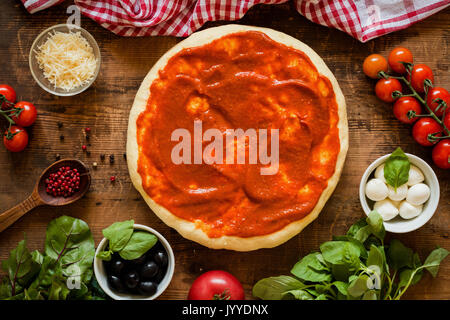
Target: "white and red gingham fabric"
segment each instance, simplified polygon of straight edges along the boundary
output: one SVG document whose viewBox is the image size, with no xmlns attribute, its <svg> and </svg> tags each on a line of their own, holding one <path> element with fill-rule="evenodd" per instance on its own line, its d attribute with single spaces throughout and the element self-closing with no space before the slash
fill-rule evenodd
<svg viewBox="0 0 450 320">
<path fill-rule="evenodd" d="M 289 0 L 73 0 L 84 15 L 96 21 L 107 29 L 121 36 L 169 35 L 183 37 L 188 36 L 208 21 L 225 20 L 238 20 L 246 13 L 248 9 L 257 4 L 280 4 Z M 426 18 L 450 5 L 450 0 L 303 0 L 292 0 L 298 12 L 313 22 L 338 29 L 347 33 L 360 41 L 365 42 L 379 36 L 405 28 L 416 22 Z M 64 0 L 21 0 L 28 11 L 33 13 L 62 2 Z"/>
</svg>

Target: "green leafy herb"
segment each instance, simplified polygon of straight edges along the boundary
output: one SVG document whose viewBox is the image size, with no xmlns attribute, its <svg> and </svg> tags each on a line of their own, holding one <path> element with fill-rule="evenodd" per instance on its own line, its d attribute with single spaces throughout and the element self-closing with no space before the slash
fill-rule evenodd
<svg viewBox="0 0 450 320">
<path fill-rule="evenodd" d="M 396 190 L 400 186 L 406 183 L 409 178 L 410 162 L 408 158 L 402 150 L 401 148 L 397 148 L 388 158 L 385 163 L 384 170 L 384 175 L 386 182 Z"/>
<path fill-rule="evenodd" d="M 62 216 L 50 222 L 47 229 L 44 254 L 38 251 L 28 252 L 25 240 L 21 241 L 16 248 L 12 250 L 8 259 L 2 262 L 2 266 L 7 274 L 0 282 L 0 299 L 17 300 L 44 300 L 91 299 L 91 291 L 92 267 L 95 251 L 93 238 L 88 226 L 84 221 L 70 217 Z M 72 288 L 71 283 L 79 283 Z"/>
<path fill-rule="evenodd" d="M 439 265 L 448 254 L 448 251 L 440 247 L 430 253 L 423 265 L 417 253 L 403 245 L 400 241 L 393 239 L 388 246 L 384 244 L 385 231 L 381 216 L 376 211 L 372 211 L 367 218 L 360 220 L 350 227 L 346 235 L 333 237 L 333 241 L 327 241 L 320 246 L 320 252 L 313 252 L 300 259 L 291 270 L 293 276 L 282 276 L 266 278 L 259 281 L 253 286 L 253 295 L 257 298 L 279 300 L 283 299 L 316 300 L 330 299 L 337 300 L 349 299 L 375 300 L 379 299 L 394 300 L 400 299 L 407 289 L 421 280 L 424 269 L 429 271 L 435 278 L 438 271 Z"/>
<path fill-rule="evenodd" d="M 105 250 L 98 253 L 97 258 L 107 261 L 110 261 L 113 253 L 117 252 L 124 260 L 133 260 L 140 257 L 151 248 L 155 245 L 158 240 L 157 236 L 145 231 L 134 231 L 134 219 L 121 222 L 117 222 L 103 230 L 103 234 L 108 241 L 108 248 Z"/>
</svg>

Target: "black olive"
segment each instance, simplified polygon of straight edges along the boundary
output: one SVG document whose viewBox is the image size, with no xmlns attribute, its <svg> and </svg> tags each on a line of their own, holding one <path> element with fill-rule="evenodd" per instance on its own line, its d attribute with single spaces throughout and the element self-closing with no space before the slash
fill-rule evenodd
<svg viewBox="0 0 450 320">
<path fill-rule="evenodd" d="M 161 282 L 165 275 L 167 271 L 167 268 L 160 268 L 157 275 L 153 278 L 153 281 L 159 284 Z"/>
<path fill-rule="evenodd" d="M 139 282 L 139 276 L 137 272 L 133 270 L 127 273 L 124 278 L 125 285 L 130 289 L 132 289 L 136 288 Z"/>
<path fill-rule="evenodd" d="M 159 268 L 157 264 L 156 263 L 152 261 L 148 261 L 142 266 L 140 275 L 141 275 L 142 278 L 150 279 L 154 277 L 158 272 Z"/>
<path fill-rule="evenodd" d="M 153 282 L 149 281 L 144 281 L 140 283 L 138 288 L 141 293 L 145 295 L 149 295 L 150 296 L 156 293 L 157 289 L 157 285 Z"/>
<path fill-rule="evenodd" d="M 120 292 L 124 292 L 125 290 L 125 289 L 120 279 L 117 277 L 113 275 L 109 275 L 111 276 L 108 276 L 108 282 L 111 287 L 116 290 Z"/>
<path fill-rule="evenodd" d="M 160 250 L 156 252 L 153 257 L 154 261 L 161 267 L 165 267 L 167 265 L 168 261 L 167 255 L 166 252 Z"/>
<path fill-rule="evenodd" d="M 136 259 L 130 261 L 134 264 L 137 265 L 141 265 L 146 261 L 146 257 L 144 253 L 142 256 Z"/>
<path fill-rule="evenodd" d="M 111 263 L 110 269 L 113 275 L 117 276 L 121 276 L 120 275 L 125 266 L 125 263 L 121 260 L 116 260 Z"/>
</svg>

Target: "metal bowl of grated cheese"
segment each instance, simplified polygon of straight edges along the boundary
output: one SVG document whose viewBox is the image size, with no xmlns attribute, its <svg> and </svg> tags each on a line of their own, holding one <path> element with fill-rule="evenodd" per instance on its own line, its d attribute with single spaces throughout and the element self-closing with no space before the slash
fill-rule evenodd
<svg viewBox="0 0 450 320">
<path fill-rule="evenodd" d="M 97 43 L 90 33 L 76 25 L 60 24 L 49 28 L 40 33 L 33 43 L 29 55 L 29 63 L 32 75 L 35 80 L 44 90 L 55 95 L 62 96 L 72 96 L 82 92 L 88 88 L 95 80 L 100 70 L 101 57 L 99 48 Z"/>
</svg>

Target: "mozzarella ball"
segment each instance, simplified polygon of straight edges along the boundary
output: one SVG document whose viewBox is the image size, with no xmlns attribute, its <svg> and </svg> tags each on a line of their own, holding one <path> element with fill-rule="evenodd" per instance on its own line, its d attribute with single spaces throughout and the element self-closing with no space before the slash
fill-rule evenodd
<svg viewBox="0 0 450 320">
<path fill-rule="evenodd" d="M 386 185 L 382 180 L 374 178 L 369 181 L 366 185 L 366 190 L 365 188 L 366 195 L 370 200 L 375 201 L 385 200 L 388 195 L 388 189 Z"/>
<path fill-rule="evenodd" d="M 407 184 L 408 186 L 412 186 L 422 182 L 424 181 L 424 176 L 421 170 L 417 167 L 413 165 L 410 166 L 409 174 L 409 178 Z"/>
<path fill-rule="evenodd" d="M 382 164 L 379 166 L 378 166 L 376 170 L 374 175 L 375 177 L 376 178 L 382 180 L 385 184 L 386 182 L 384 175 L 384 166 L 386 165 Z"/>
<path fill-rule="evenodd" d="M 383 219 L 385 221 L 391 220 L 397 216 L 399 212 L 399 209 L 393 204 L 391 200 L 387 199 L 381 201 L 379 201 L 375 203 L 374 208 L 380 215 Z"/>
<path fill-rule="evenodd" d="M 418 216 L 422 211 L 422 205 L 413 205 L 409 203 L 406 201 L 402 201 L 399 208 L 399 214 L 402 218 L 407 219 L 411 219 Z"/>
<path fill-rule="evenodd" d="M 391 186 L 388 185 L 388 196 L 391 200 L 398 201 L 404 200 L 406 198 L 408 190 L 408 188 L 407 184 L 404 184 L 396 188 L 396 190 Z"/>
<path fill-rule="evenodd" d="M 406 201 L 413 205 L 420 205 L 424 203 L 429 199 L 430 195 L 430 189 L 426 184 L 420 183 L 410 187 L 407 193 Z"/>
</svg>

